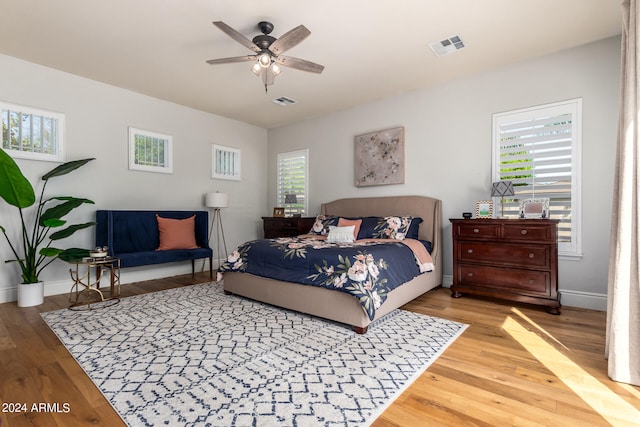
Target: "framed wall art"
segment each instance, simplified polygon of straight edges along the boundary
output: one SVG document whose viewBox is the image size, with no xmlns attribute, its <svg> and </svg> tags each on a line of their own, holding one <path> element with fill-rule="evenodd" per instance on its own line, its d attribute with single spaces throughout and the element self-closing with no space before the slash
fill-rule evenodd
<svg viewBox="0 0 640 427">
<path fill-rule="evenodd" d="M 405 168 L 404 149 L 404 127 L 398 127 L 355 136 L 354 142 L 355 152 L 354 160 L 355 182 L 356 187 L 396 184 L 404 183 Z"/>
<path fill-rule="evenodd" d="M 476 218 L 493 218 L 493 202 L 491 201 L 477 201 L 476 204 Z"/>
<path fill-rule="evenodd" d="M 548 218 L 549 212 L 549 198 L 530 198 L 528 199 L 522 199 L 520 202 L 520 218 Z"/>
</svg>

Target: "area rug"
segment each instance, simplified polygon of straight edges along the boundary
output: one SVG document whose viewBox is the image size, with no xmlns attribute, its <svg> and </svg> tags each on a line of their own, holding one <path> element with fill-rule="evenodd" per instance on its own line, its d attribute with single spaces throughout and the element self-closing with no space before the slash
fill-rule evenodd
<svg viewBox="0 0 640 427">
<path fill-rule="evenodd" d="M 41 314 L 43 318 L 126 423 L 131 426 L 367 426 L 440 355 L 464 330 L 467 325 L 398 309 L 371 326 L 366 334 L 358 335 L 347 326 L 233 296 L 225 296 L 219 284 L 207 283 L 125 298 L 117 305 L 87 312 L 76 312 L 65 309 Z"/>
</svg>

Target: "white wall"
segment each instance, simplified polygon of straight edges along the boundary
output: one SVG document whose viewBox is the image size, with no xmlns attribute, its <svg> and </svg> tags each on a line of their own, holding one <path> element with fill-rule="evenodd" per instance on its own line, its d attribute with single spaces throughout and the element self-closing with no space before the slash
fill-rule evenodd
<svg viewBox="0 0 640 427">
<path fill-rule="evenodd" d="M 427 195 L 443 199 L 444 235 L 450 237 L 451 229 L 448 218 L 461 217 L 462 211 L 473 211 L 477 200 L 489 198 L 491 178 L 491 130 L 493 113 L 575 98 L 583 97 L 583 257 L 578 260 L 559 260 L 559 282 L 563 304 L 601 309 L 606 308 L 607 265 L 619 93 L 620 39 L 616 37 L 534 60 L 521 63 L 438 87 L 416 91 L 318 118 L 269 130 L 268 166 L 269 182 L 268 209 L 275 205 L 276 153 L 309 147 L 310 153 L 310 214 L 317 213 L 322 202 L 344 197 L 361 197 L 403 194 Z M 400 185 L 358 188 L 354 186 L 353 165 L 353 139 L 355 135 L 398 126 L 405 126 L 405 151 L 406 167 L 405 184 Z M 444 266 L 445 282 L 451 282 L 452 268 L 452 243 L 449 237 L 444 243 Z"/>
<path fill-rule="evenodd" d="M 267 133 L 265 129 L 188 108 L 6 56 L 0 55 L 0 100 L 64 113 L 66 117 L 66 160 L 93 157 L 97 160 L 68 175 L 52 179 L 47 188 L 48 195 L 72 195 L 91 199 L 96 203 L 73 211 L 69 218 L 75 222 L 94 220 L 96 209 L 204 209 L 203 198 L 205 193 L 218 190 L 230 194 L 230 207 L 222 211 L 227 246 L 231 249 L 243 241 L 258 237 L 261 232 L 260 218 L 266 205 L 266 173 Z M 128 126 L 173 135 L 174 174 L 152 173 L 128 170 Z M 210 179 L 210 146 L 214 143 L 240 148 L 242 152 L 242 180 L 238 182 Z M 15 300 L 15 284 L 21 281 L 17 265 L 3 263 L 11 254 L 3 237 L 0 241 L 0 302 Z M 123 270 L 123 282 L 127 282 L 190 272 L 190 263 L 174 263 L 158 266 Z M 68 267 L 63 261 L 55 261 L 41 276 L 47 283 L 45 294 L 67 292 L 70 288 Z M 39 181 L 41 175 L 58 164 L 18 159 L 18 164 L 32 183 Z M 17 229 L 18 211 L 0 200 L 0 223 L 13 234 Z M 94 231 L 89 228 L 60 243 L 60 247 L 90 247 L 94 245 Z"/>
</svg>

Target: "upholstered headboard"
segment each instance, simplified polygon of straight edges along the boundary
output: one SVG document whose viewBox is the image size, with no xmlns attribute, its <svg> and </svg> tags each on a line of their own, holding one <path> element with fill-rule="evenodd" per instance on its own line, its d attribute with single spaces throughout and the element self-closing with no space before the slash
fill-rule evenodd
<svg viewBox="0 0 640 427">
<path fill-rule="evenodd" d="M 419 229 L 419 238 L 432 242 L 434 263 L 441 267 L 442 259 L 441 253 L 442 233 L 441 200 L 423 196 L 391 196 L 389 197 L 345 198 L 322 204 L 321 209 L 322 214 L 348 217 L 369 216 L 408 216 L 421 217 L 423 221 Z"/>
</svg>

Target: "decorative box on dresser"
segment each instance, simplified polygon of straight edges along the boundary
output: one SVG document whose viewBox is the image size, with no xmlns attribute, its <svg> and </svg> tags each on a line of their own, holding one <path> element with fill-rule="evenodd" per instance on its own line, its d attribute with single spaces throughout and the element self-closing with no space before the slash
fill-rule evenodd
<svg viewBox="0 0 640 427">
<path fill-rule="evenodd" d="M 453 248 L 453 283 L 451 287 L 452 297 L 458 298 L 464 294 L 480 295 L 502 299 L 546 306 L 549 313 L 560 314 L 560 298 L 558 293 L 557 242 L 557 228 L 558 220 L 546 219 L 449 219 L 452 224 Z"/>
<path fill-rule="evenodd" d="M 308 233 L 311 229 L 315 221 L 315 217 L 262 217 L 263 223 L 264 238 L 293 237 L 302 234 Z"/>
</svg>

